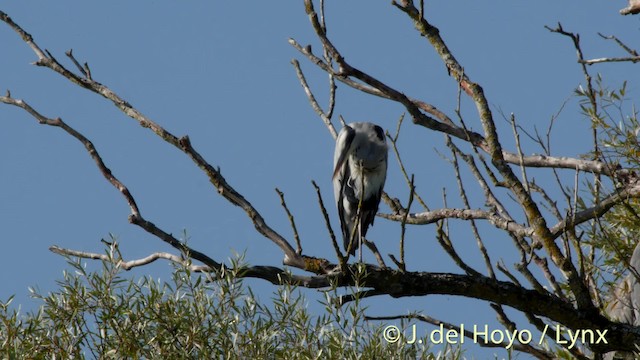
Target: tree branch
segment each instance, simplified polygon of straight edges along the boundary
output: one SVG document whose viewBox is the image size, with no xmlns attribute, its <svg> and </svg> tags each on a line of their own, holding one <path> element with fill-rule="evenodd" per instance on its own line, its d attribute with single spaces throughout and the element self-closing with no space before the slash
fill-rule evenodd
<svg viewBox="0 0 640 360">
<path fill-rule="evenodd" d="M 607 343 L 591 344 L 593 349 L 604 352 L 614 350 L 634 351 L 634 343 L 640 343 L 640 334 L 632 326 L 609 321 L 601 315 L 593 315 L 577 310 L 569 303 L 550 294 L 526 289 L 509 282 L 497 281 L 481 275 L 473 276 L 443 273 L 405 272 L 363 264 L 352 264 L 343 272 L 328 275 L 314 276 L 297 276 L 274 266 L 254 266 L 235 269 L 241 278 L 259 278 L 278 285 L 285 284 L 293 284 L 308 288 L 325 288 L 334 285 L 340 287 L 358 286 L 365 289 L 367 296 L 391 295 L 396 298 L 408 296 L 420 296 L 440 294 L 465 296 L 506 305 L 524 312 L 542 316 L 573 329 L 585 329 L 605 331 Z M 52 251 L 66 255 L 94 259 L 105 259 L 101 254 L 89 253 L 53 247 Z M 365 279 L 360 279 L 355 275 L 362 271 L 362 265 L 367 275 Z M 200 270 L 207 271 L 204 266 Z"/>
<path fill-rule="evenodd" d="M 135 120 L 143 127 L 148 128 L 165 141 L 179 149 L 189 156 L 200 169 L 208 176 L 210 181 L 220 194 L 231 203 L 242 208 L 252 221 L 257 231 L 282 249 L 285 255 L 283 262 L 285 264 L 303 269 L 307 269 L 308 262 L 306 257 L 297 254 L 287 240 L 269 226 L 259 212 L 245 198 L 229 185 L 219 171 L 207 162 L 192 146 L 188 136 L 179 138 L 172 134 L 143 114 L 107 87 L 89 77 L 81 77 L 68 70 L 63 66 L 47 51 L 43 52 L 30 35 L 17 24 L 5 13 L 0 10 L 0 20 L 8 24 L 31 48 L 38 58 L 36 65 L 46 67 L 61 75 L 70 81 L 82 87 L 98 94 L 111 101 L 114 105 L 128 116 Z M 134 215 L 133 220 L 137 220 Z"/>
<path fill-rule="evenodd" d="M 123 196 L 129 205 L 131 212 L 129 219 L 130 222 L 141 227 L 146 231 L 156 236 L 181 252 L 188 253 L 195 259 L 211 267 L 217 267 L 219 264 L 207 255 L 191 248 L 171 235 L 160 229 L 156 225 L 142 217 L 134 198 L 126 186 L 113 175 L 112 171 L 106 166 L 99 153 L 91 141 L 83 135 L 68 125 L 60 118 L 53 119 L 43 116 L 23 100 L 13 98 L 9 96 L 0 96 L 0 102 L 21 108 L 31 115 L 41 124 L 60 128 L 83 144 L 85 148 L 98 167 L 101 173 Z"/>
<path fill-rule="evenodd" d="M 406 219 L 406 224 L 421 225 L 431 224 L 444 219 L 459 219 L 463 220 L 478 219 L 488 220 L 491 224 L 500 229 L 508 231 L 519 236 L 525 236 L 529 237 L 533 235 L 533 229 L 524 226 L 504 218 L 494 213 L 485 210 L 479 209 L 442 208 L 418 213 L 409 214 Z M 404 214 L 387 214 L 381 213 L 379 216 L 386 219 L 399 222 L 403 222 Z"/>
<path fill-rule="evenodd" d="M 50 251 L 63 256 L 97 260 L 114 263 L 118 267 L 128 271 L 133 268 L 150 264 L 160 259 L 164 259 L 183 266 L 187 266 L 192 272 L 215 272 L 212 267 L 205 265 L 192 265 L 183 257 L 173 254 L 165 252 L 159 252 L 153 253 L 143 258 L 133 260 L 125 261 L 121 259 L 115 259 L 107 254 L 103 254 L 87 252 L 63 248 L 54 245 L 49 248 Z"/>
<path fill-rule="evenodd" d="M 516 197 L 533 229 L 536 236 L 544 246 L 552 260 L 568 279 L 569 286 L 574 293 L 579 308 L 593 312 L 597 312 L 589 296 L 588 290 L 581 280 L 577 271 L 569 259 L 564 256 L 556 244 L 538 207 L 529 194 L 520 180 L 516 177 L 505 158 L 495 125 L 492 114 L 482 88 L 479 84 L 472 82 L 445 43 L 439 34 L 439 30 L 428 22 L 415 7 L 411 1 L 403 0 L 401 4 L 395 2 L 391 3 L 408 15 L 414 22 L 416 28 L 431 44 L 443 61 L 448 71 L 455 79 L 468 96 L 472 98 L 476 106 L 484 132 L 485 146 L 483 150 L 490 155 L 492 163 L 504 178 L 505 185 L 509 188 Z"/>
<path fill-rule="evenodd" d="M 289 39 L 289 43 L 314 64 L 324 71 L 332 75 L 339 81 L 355 89 L 372 95 L 399 102 L 405 107 L 412 117 L 414 123 L 432 130 L 444 133 L 469 142 L 489 154 L 488 144 L 481 134 L 470 131 L 466 131 L 455 125 L 449 117 L 434 106 L 417 99 L 410 98 L 367 74 L 352 67 L 342 57 L 342 63 L 364 78 L 376 84 L 381 84 L 383 89 L 353 80 L 351 76 L 358 78 L 354 74 L 347 72 L 337 72 L 321 59 L 312 53 L 310 47 L 303 47 L 293 39 Z M 577 169 L 587 172 L 598 173 L 608 176 L 622 175 L 627 174 L 628 170 L 602 162 L 568 157 L 556 157 L 544 155 L 533 155 L 520 157 L 516 154 L 502 150 L 502 155 L 505 161 L 512 164 L 530 167 Z M 436 117 L 439 121 L 422 113 L 421 110 Z M 339 54 L 335 47 L 333 52 Z"/>
</svg>

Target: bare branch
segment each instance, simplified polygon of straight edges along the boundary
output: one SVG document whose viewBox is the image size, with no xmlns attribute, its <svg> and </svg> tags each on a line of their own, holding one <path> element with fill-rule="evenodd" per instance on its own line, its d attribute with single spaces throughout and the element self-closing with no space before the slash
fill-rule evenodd
<svg viewBox="0 0 640 360">
<path fill-rule="evenodd" d="M 325 113 L 321 108 L 312 92 L 300 67 L 299 63 L 295 58 L 291 62 L 295 69 L 298 78 L 308 98 L 309 102 L 314 110 L 322 120 L 324 122 L 333 138 L 336 139 L 337 137 L 337 132 L 331 121 L 331 114 L 333 110 L 333 105 L 330 106 L 329 112 Z M 329 88 L 332 89 L 330 98 L 335 97 L 335 85 Z"/>
<path fill-rule="evenodd" d="M 392 137 L 387 129 L 386 136 L 390 141 L 392 145 L 392 148 L 397 160 L 404 178 L 411 191 L 413 191 L 415 197 L 425 210 L 429 211 L 429 208 L 422 198 L 415 192 L 415 187 L 411 186 L 411 182 L 408 175 L 398 149 L 397 145 L 400 133 L 401 126 L 404 118 L 404 114 L 402 114 L 398 121 L 395 135 Z"/>
<path fill-rule="evenodd" d="M 533 229 L 536 236 L 544 246 L 553 261 L 568 279 L 569 285 L 575 295 L 579 308 L 593 312 L 597 311 L 592 302 L 585 285 L 581 280 L 573 264 L 565 258 L 554 241 L 545 220 L 536 204 L 521 182 L 516 177 L 505 158 L 489 105 L 482 88 L 479 84 L 472 82 L 441 37 L 438 29 L 425 20 L 412 2 L 403 0 L 402 4 L 392 3 L 412 19 L 417 30 L 427 39 L 443 61 L 448 71 L 455 79 L 468 96 L 472 98 L 476 106 L 484 133 L 485 147 L 480 147 L 490 155 L 491 162 L 504 178 L 505 184 L 516 197 Z M 398 101 L 407 106 L 405 102 L 399 97 Z M 323 44 L 331 44 L 323 40 Z M 324 34 L 317 34 L 322 38 Z M 376 86 L 375 82 L 369 85 Z M 353 75 L 358 77 L 357 73 Z"/>
<path fill-rule="evenodd" d="M 615 205 L 629 198 L 636 198 L 640 196 L 640 183 L 628 184 L 625 188 L 616 191 L 604 198 L 597 204 L 587 209 L 578 212 L 572 217 L 567 217 L 562 221 L 550 228 L 551 233 L 554 238 L 558 236 L 570 226 L 574 226 L 599 217 L 605 213 Z"/>
<path fill-rule="evenodd" d="M 503 218 L 495 213 L 479 209 L 467 209 L 445 208 L 419 213 L 409 214 L 406 220 L 406 224 L 421 225 L 431 224 L 444 219 L 459 219 L 463 220 L 476 219 L 481 219 L 488 220 L 491 224 L 500 229 L 522 236 L 532 236 L 533 230 L 517 223 Z M 394 221 L 401 222 L 404 216 L 403 214 L 378 214 L 383 218 Z"/>
<path fill-rule="evenodd" d="M 203 266 L 189 265 L 190 271 L 206 273 L 225 271 L 232 271 L 236 272 L 239 278 L 256 278 L 265 280 L 276 285 L 290 284 L 310 288 L 325 288 L 330 286 L 331 281 L 331 277 L 325 276 L 306 276 L 294 275 L 280 268 L 271 266 L 252 266 L 235 269 L 229 268 L 226 265 L 215 263 L 215 266 Z M 56 246 L 52 246 L 49 251 L 65 256 L 99 260 L 110 262 L 126 270 L 139 266 L 145 265 L 159 259 L 165 259 L 183 265 L 188 265 L 188 261 L 181 257 L 176 255 L 162 252 L 152 254 L 144 258 L 127 261 L 116 259 L 107 255 L 62 248 Z"/>
<path fill-rule="evenodd" d="M 523 155 L 522 148 L 520 142 L 520 138 L 516 123 L 515 115 L 512 113 L 510 117 L 510 121 L 512 126 L 512 129 L 516 143 L 516 147 L 518 155 L 520 159 L 520 167 L 522 176 L 524 188 L 527 193 L 530 193 L 530 187 L 529 189 L 530 184 L 527 177 L 526 167 L 523 165 L 524 161 L 522 160 L 524 156 Z"/>
<path fill-rule="evenodd" d="M 472 276 L 480 276 L 480 273 L 464 262 L 455 249 L 447 232 L 443 230 L 443 222 L 438 222 L 436 236 L 438 242 L 441 246 L 454 262 L 455 264 L 469 275 Z"/>
<path fill-rule="evenodd" d="M 284 193 L 282 192 L 277 188 L 275 189 L 279 196 L 281 201 L 281 205 L 284 209 L 290 222 L 294 235 L 294 238 L 297 246 L 297 250 L 296 251 L 298 255 L 302 255 L 302 248 L 298 232 L 293 215 L 291 213 L 286 204 L 284 196 Z"/>
<path fill-rule="evenodd" d="M 371 250 L 374 255 L 379 266 L 383 269 L 387 267 L 375 243 L 366 239 L 363 239 L 363 243 Z"/>
<path fill-rule="evenodd" d="M 396 263 L 401 271 L 406 271 L 405 254 L 405 240 L 406 224 L 406 220 L 411 208 L 413 202 L 415 189 L 414 182 L 414 176 L 412 173 L 410 183 L 410 192 L 405 214 L 401 223 L 400 250 L 399 248 L 400 256 L 400 260 Z"/>
<path fill-rule="evenodd" d="M 631 62 L 633 63 L 640 62 L 640 56 L 635 56 L 631 57 L 611 57 L 597 58 L 586 60 L 578 60 L 579 63 L 587 65 L 592 65 L 600 63 L 617 62 Z"/>
<path fill-rule="evenodd" d="M 482 255 L 488 272 L 490 277 L 495 278 L 495 275 L 491 261 L 488 253 L 480 235 L 478 229 L 474 220 L 470 218 L 470 225 L 475 239 L 478 247 Z M 452 148 L 452 146 L 450 146 L 453 156 L 452 163 L 454 170 L 460 196 L 463 201 L 464 205 L 467 210 L 471 209 L 470 203 L 467 196 L 463 181 L 461 176 L 456 152 Z M 451 144 L 450 138 L 446 143 Z"/>
<path fill-rule="evenodd" d="M 85 67 L 81 66 L 73 54 L 72 49 L 70 49 L 65 53 L 74 64 L 77 68 L 82 74 L 85 77 L 90 79 L 91 77 L 90 72 L 86 71 L 88 70 L 88 66 L 89 65 L 85 64 Z"/>
<path fill-rule="evenodd" d="M 614 41 L 629 54 L 635 57 L 640 56 L 640 53 L 633 49 L 628 46 L 615 36 L 611 35 L 612 36 L 606 36 L 601 33 L 597 34 L 604 39 L 608 40 L 612 40 Z"/>
<path fill-rule="evenodd" d="M 551 273 L 545 258 L 541 258 L 535 253 L 535 249 L 530 246 L 523 238 L 533 236 L 533 230 L 522 225 L 518 225 L 492 191 L 476 165 L 473 157 L 464 153 L 449 139 L 447 139 L 447 145 L 452 149 L 454 153 L 462 158 L 467 164 L 469 168 L 483 190 L 488 205 L 497 210 L 500 221 L 495 221 L 491 223 L 496 227 L 501 228 L 499 224 L 503 224 L 510 227 L 503 229 L 507 231 L 514 244 L 521 254 L 521 263 L 516 267 L 529 281 L 536 288 L 544 291 L 535 278 L 531 273 L 527 267 L 530 260 L 527 259 L 528 255 L 537 264 L 555 291 L 557 296 L 564 298 L 564 296 L 552 273 Z M 475 154 L 481 158 L 482 164 L 494 183 L 498 183 L 495 177 L 482 158 L 481 154 L 474 149 Z M 486 213 L 491 215 L 494 213 Z"/>
<path fill-rule="evenodd" d="M 316 182 L 312 180 L 312 184 L 315 188 L 318 199 L 318 202 L 325 221 L 326 228 L 328 229 L 332 244 L 337 256 L 338 257 L 341 269 L 345 268 L 347 258 L 343 255 L 337 242 L 336 237 L 333 230 L 331 225 L 329 216 L 325 207 L 322 197 L 320 189 Z"/>
<path fill-rule="evenodd" d="M 6 13 L 0 10 L 0 20 L 8 24 L 13 30 L 17 32 L 22 39 L 34 52 L 40 61 L 40 59 L 46 59 L 47 57 L 43 51 L 40 48 L 33 40 L 32 36 L 15 23 Z M 37 62 L 33 64 L 39 65 Z"/>
<path fill-rule="evenodd" d="M 529 167 L 546 167 L 572 169 L 578 168 L 586 172 L 601 173 L 608 176 L 613 176 L 618 172 L 628 173 L 628 171 L 597 161 L 592 161 L 567 157 L 554 157 L 546 155 L 537 155 L 525 156 L 521 159 L 514 153 L 503 151 L 504 160 L 509 163 Z M 415 119 L 416 111 L 411 112 L 414 122 L 429 129 L 441 132 L 472 143 L 488 153 L 486 142 L 480 134 L 469 131 L 465 131 L 454 125 L 450 118 L 433 106 L 419 100 L 407 97 L 413 108 L 424 111 L 438 118 L 441 122 L 428 117 L 424 114 Z M 320 58 L 313 55 L 308 47 L 303 47 L 291 38 L 288 42 L 304 55 L 314 64 L 335 77 L 336 79 L 357 90 L 387 99 L 396 100 L 389 95 L 371 86 L 353 80 L 344 74 L 337 73 Z"/>
<path fill-rule="evenodd" d="M 239 193 L 229 185 L 219 171 L 207 162 L 192 146 L 188 136 L 177 137 L 147 117 L 110 89 L 102 84 L 90 78 L 83 78 L 69 71 L 62 65 L 49 53 L 44 53 L 33 40 L 33 38 L 3 12 L 0 10 L 0 19 L 9 25 L 32 49 L 38 58 L 36 65 L 46 67 L 56 72 L 75 84 L 98 94 L 111 101 L 114 105 L 128 116 L 135 120 L 143 127 L 148 128 L 165 141 L 179 149 L 189 156 L 195 163 L 208 177 L 212 184 L 223 197 L 233 204 L 242 208 L 252 221 L 257 231 L 278 246 L 285 253 L 284 264 L 304 269 L 308 264 L 303 256 L 298 255 L 288 241 L 278 233 L 268 226 L 261 214 Z M 139 220 L 134 216 L 132 222 Z"/>
<path fill-rule="evenodd" d="M 113 262 L 118 267 L 128 271 L 136 267 L 147 265 L 160 259 L 164 259 L 183 266 L 187 266 L 192 272 L 211 272 L 215 271 L 211 266 L 191 265 L 189 261 L 182 257 L 177 255 L 165 252 L 159 252 L 153 253 L 143 258 L 128 261 L 120 260 L 116 262 L 113 258 L 106 254 L 101 254 L 74 250 L 62 248 L 54 245 L 49 248 L 49 250 L 57 254 L 65 256 L 69 256 L 87 259 L 101 260 L 107 262 Z"/>
<path fill-rule="evenodd" d="M 98 167 L 103 176 L 121 193 L 129 205 L 131 212 L 129 219 L 130 222 L 141 227 L 146 231 L 156 236 L 182 252 L 191 254 L 193 258 L 215 268 L 219 264 L 208 256 L 191 248 L 171 235 L 160 229 L 156 225 L 142 217 L 134 198 L 126 186 L 114 176 L 111 170 L 106 166 L 99 153 L 91 141 L 83 135 L 68 125 L 60 118 L 53 119 L 43 116 L 28 104 L 22 100 L 13 98 L 6 96 L 0 96 L 0 102 L 10 105 L 16 106 L 23 109 L 35 118 L 39 123 L 50 126 L 59 127 L 82 143 L 87 151 Z"/>
<path fill-rule="evenodd" d="M 106 98 L 127 115 L 188 156 L 207 176 L 215 189 L 229 202 L 243 209 L 258 232 L 278 246 L 284 254 L 283 264 L 315 273 L 320 276 L 298 276 L 276 266 L 250 266 L 234 269 L 243 277 L 255 277 L 276 284 L 290 283 L 309 288 L 357 286 L 366 290 L 340 297 L 339 303 L 380 295 L 398 297 L 440 294 L 465 296 L 490 302 L 506 329 L 517 330 L 516 325 L 507 316 L 502 306 L 508 306 L 522 312 L 540 329 L 542 318 L 575 329 L 606 330 L 608 343 L 592 344 L 595 352 L 613 349 L 633 350 L 633 345 L 640 342 L 640 334 L 632 327 L 607 320 L 594 304 L 589 281 L 594 281 L 585 270 L 579 235 L 575 231 L 576 226 L 590 220 L 597 220 L 614 206 L 640 197 L 640 181 L 632 170 L 608 163 L 599 156 L 598 139 L 594 131 L 594 155 L 592 160 L 551 156 L 549 135 L 546 143 L 537 135 L 545 155 L 526 156 L 520 143 L 519 131 L 527 132 L 517 125 L 512 115 L 511 123 L 516 141 L 516 152 L 508 152 L 503 149 L 488 101 L 480 84 L 473 82 L 440 36 L 439 30 L 425 19 L 424 1 L 397 0 L 392 3 L 412 20 L 420 34 L 428 40 L 442 60 L 446 70 L 459 85 L 459 103 L 463 91 L 474 102 L 482 127 L 480 134 L 466 126 L 458 106 L 455 124 L 447 115 L 428 103 L 410 97 L 350 64 L 327 36 L 324 8 L 324 0 L 320 0 L 320 12 L 316 14 L 312 0 L 304 0 L 313 29 L 322 45 L 322 57 L 314 55 L 310 46 L 303 47 L 291 39 L 290 44 L 329 76 L 329 100 L 326 110 L 319 105 L 297 60 L 291 62 L 311 105 L 334 138 L 338 135 L 331 118 L 335 110 L 336 80 L 362 92 L 391 100 L 402 105 L 415 124 L 444 134 L 452 153 L 463 208 L 449 208 L 445 199 L 444 208 L 431 211 L 416 193 L 413 176 L 409 177 L 400 158 L 397 145 L 402 117 L 394 138 L 387 132 L 410 190 L 407 208 L 385 193 L 383 197 L 395 213 L 378 215 L 400 223 L 401 231 L 399 261 L 391 255 L 399 270 L 388 269 L 374 243 L 364 240 L 376 257 L 378 264 L 348 264 L 336 240 L 318 186 L 313 182 L 323 216 L 339 261 L 339 267 L 325 259 L 302 255 L 302 248 L 293 216 L 286 205 L 283 193 L 276 189 L 293 228 L 296 249 L 282 236 L 270 227 L 253 205 L 232 187 L 215 167 L 194 149 L 188 136 L 178 137 L 151 120 L 109 88 L 93 80 L 88 64 L 81 65 L 70 49 L 66 55 L 77 69 L 68 70 L 47 50 L 41 50 L 30 35 L 0 10 L 0 19 L 11 27 L 37 55 L 36 65 L 49 68 L 74 83 Z M 126 270 L 162 259 L 189 266 L 192 271 L 211 272 L 228 269 L 225 265 L 199 253 L 143 217 L 128 189 L 111 173 L 91 142 L 61 120 L 45 118 L 23 101 L 13 99 L 9 92 L 0 101 L 23 109 L 43 124 L 59 127 L 82 143 L 106 179 L 122 194 L 130 208 L 129 220 L 182 252 L 183 256 L 159 252 L 140 259 L 123 261 L 119 253 L 115 256 L 51 247 L 51 251 L 67 256 L 111 261 Z M 428 224 L 438 222 L 437 240 L 457 265 L 467 273 L 463 275 L 406 271 L 404 243 L 406 224 Z M 496 265 L 511 281 L 498 281 L 490 258 L 476 225 L 476 220 L 486 220 L 511 238 L 520 255 L 520 262 L 514 265 L 532 285 L 533 290 L 525 288 L 501 261 Z M 570 210 L 564 216 L 546 191 L 528 180 L 527 169 L 533 167 L 550 168 L 561 186 L 557 169 L 570 169 L 575 176 L 573 199 L 563 188 Z M 490 276 L 483 275 L 465 263 L 454 247 L 449 231 L 449 219 L 468 220 Z M 639 61 L 638 54 L 615 39 L 632 57 L 584 60 L 577 34 L 564 31 L 560 25 L 551 31 L 570 37 L 573 41 L 587 82 L 587 94 L 593 111 L 592 122 L 596 120 L 598 107 L 587 66 L 604 61 Z M 465 161 L 483 192 L 486 207 L 472 210 L 458 164 L 458 155 Z M 590 208 L 576 212 L 579 171 L 596 175 L 596 199 Z M 516 221 L 497 197 L 491 183 L 520 205 L 525 214 Z M 543 358 L 554 357 L 547 350 L 520 343 L 518 350 Z M 601 199 L 600 176 L 608 176 L 618 187 Z M 532 263 L 538 266 L 551 285 L 552 293 L 535 278 L 530 268 Z M 463 153 L 452 141 L 453 137 L 469 143 L 475 153 Z M 421 202 L 426 212 L 410 213 L 414 198 Z M 579 270 L 571 257 L 570 239 L 578 253 Z M 547 224 L 545 206 L 556 219 L 552 227 Z M 426 317 L 423 321 L 449 326 L 453 325 Z M 203 262 L 203 267 L 190 265 L 189 258 Z M 363 281 L 356 276 L 363 268 L 367 275 Z M 569 280 L 557 282 L 555 276 L 561 273 Z M 520 167 L 521 180 L 516 175 L 515 165 Z M 485 171 L 475 165 L 476 155 Z M 584 357 L 577 349 L 572 355 Z M 543 247 L 548 255 L 540 255 Z M 541 193 L 541 201 L 534 192 Z M 561 236 L 565 246 L 557 240 Z"/>
</svg>

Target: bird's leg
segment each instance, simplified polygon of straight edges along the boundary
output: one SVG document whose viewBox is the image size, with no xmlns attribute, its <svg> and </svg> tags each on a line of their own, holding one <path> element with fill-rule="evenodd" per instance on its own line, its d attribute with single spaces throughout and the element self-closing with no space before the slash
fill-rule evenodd
<svg viewBox="0 0 640 360">
<path fill-rule="evenodd" d="M 363 200 L 363 195 L 361 194 L 356 211 L 355 219 L 353 228 L 351 230 L 349 241 L 346 251 L 347 253 L 347 257 L 349 257 L 354 246 L 360 245 L 360 236 L 361 232 L 359 226 L 360 222 L 359 220 L 361 211 L 361 207 Z M 358 236 L 358 239 L 356 243 L 356 236 Z"/>
<path fill-rule="evenodd" d="M 362 263 L 363 261 L 363 245 L 362 227 L 361 216 L 359 216 L 358 222 L 359 242 L 359 262 Z"/>
<path fill-rule="evenodd" d="M 359 257 L 359 262 L 362 263 L 363 261 L 363 246 L 362 223 L 362 206 L 364 198 L 365 191 L 364 186 L 365 188 L 364 181 L 364 167 L 362 161 L 359 161 L 360 173 L 361 174 L 360 179 L 360 195 L 356 217 L 358 231 Z"/>
<path fill-rule="evenodd" d="M 357 227 L 353 227 L 349 238 L 349 242 L 346 250 L 347 252 L 347 257 L 349 257 L 351 253 L 351 249 L 355 246 L 356 246 L 356 242 L 355 240 L 357 232 Z M 357 212 L 356 214 L 356 220 L 357 218 Z"/>
</svg>

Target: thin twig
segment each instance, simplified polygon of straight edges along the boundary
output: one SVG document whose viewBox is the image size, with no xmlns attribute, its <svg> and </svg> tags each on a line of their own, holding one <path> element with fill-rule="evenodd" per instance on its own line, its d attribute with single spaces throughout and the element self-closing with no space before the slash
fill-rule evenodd
<svg viewBox="0 0 640 360">
<path fill-rule="evenodd" d="M 368 241 L 365 237 L 363 240 L 363 244 L 367 246 L 372 252 L 377 261 L 379 266 L 383 269 L 387 268 L 387 267 L 382 256 L 374 242 L 370 241 Z"/>
<path fill-rule="evenodd" d="M 437 225 L 436 237 L 440 245 L 451 258 L 458 267 L 459 267 L 469 275 L 472 276 L 479 276 L 481 274 L 464 262 L 455 249 L 448 234 L 443 230 L 443 226 L 444 222 L 440 221 Z"/>
<path fill-rule="evenodd" d="M 410 212 L 411 206 L 413 202 L 415 189 L 414 182 L 414 176 L 412 173 L 410 184 L 410 191 L 408 203 L 406 209 L 401 226 L 400 249 L 399 248 L 400 254 L 400 258 L 399 267 L 402 272 L 406 271 L 405 252 L 405 240 L 406 224 L 406 220 Z"/>
<path fill-rule="evenodd" d="M 478 247 L 483 257 L 484 262 L 490 277 L 495 279 L 495 271 L 494 273 L 492 262 L 480 235 L 476 224 L 474 220 L 470 218 L 470 225 L 475 239 Z M 453 155 L 452 162 L 454 170 L 460 196 L 466 209 L 469 210 L 471 209 L 469 199 L 468 199 L 460 171 L 456 153 L 455 151 L 451 150 Z M 447 143 L 451 143 L 450 139 Z"/>
<path fill-rule="evenodd" d="M 398 149 L 397 144 L 399 138 L 401 126 L 404 118 L 404 114 L 402 114 L 399 119 L 396 128 L 396 132 L 393 138 L 387 130 L 386 136 L 390 141 L 392 145 L 392 148 L 397 160 L 406 183 L 410 187 L 410 191 L 414 191 L 414 196 L 427 212 L 429 208 L 419 194 L 415 193 L 415 187 L 411 187 L 411 182 L 401 157 Z"/>
<path fill-rule="evenodd" d="M 579 63 L 587 65 L 592 65 L 601 63 L 618 62 L 630 62 L 635 63 L 640 62 L 640 56 L 635 56 L 631 57 L 621 57 L 597 58 L 586 60 L 578 60 Z"/>
<path fill-rule="evenodd" d="M 281 205 L 284 209 L 290 222 L 293 232 L 294 237 L 297 247 L 296 251 L 298 255 L 302 255 L 302 248 L 300 239 L 294 217 L 288 208 L 284 197 L 284 193 L 277 188 L 275 190 L 279 196 L 281 201 Z"/>
<path fill-rule="evenodd" d="M 113 173 L 106 165 L 97 149 L 90 140 L 67 124 L 60 118 L 53 119 L 45 117 L 24 101 L 5 96 L 0 96 L 0 102 L 18 107 L 23 109 L 33 117 L 41 124 L 60 128 L 83 144 L 89 155 L 93 159 L 101 173 L 109 183 L 118 190 L 125 199 L 130 209 L 131 213 L 129 217 L 130 222 L 141 227 L 146 231 L 156 236 L 181 252 L 189 253 L 195 259 L 213 268 L 217 268 L 221 265 L 208 256 L 203 253 L 191 248 L 168 233 L 162 230 L 150 221 L 144 219 L 133 196 L 128 189 Z"/>
<path fill-rule="evenodd" d="M 147 265 L 160 259 L 164 259 L 184 266 L 188 266 L 189 270 L 195 272 L 211 273 L 219 270 L 206 265 L 193 265 L 182 257 L 177 255 L 165 252 L 159 252 L 153 253 L 143 258 L 128 261 L 120 260 L 115 261 L 114 258 L 106 254 L 101 254 L 74 250 L 62 248 L 54 245 L 49 248 L 49 250 L 60 255 L 89 259 L 99 260 L 107 262 L 112 262 L 118 267 L 128 271 L 136 267 Z"/>
<path fill-rule="evenodd" d="M 502 217 L 494 212 L 480 209 L 441 208 L 425 212 L 409 214 L 406 219 L 406 224 L 419 225 L 425 225 L 434 223 L 446 219 L 459 219 L 463 220 L 476 219 L 481 219 L 486 220 L 497 228 L 511 232 L 520 236 L 524 236 L 529 237 L 533 235 L 533 231 L 530 227 L 526 227 L 511 220 Z M 402 222 L 405 214 L 387 214 L 381 213 L 379 216 L 388 220 Z"/>
<path fill-rule="evenodd" d="M 318 103 L 309 86 L 303 73 L 298 60 L 294 59 L 291 62 L 294 67 L 297 76 L 313 109 L 324 122 L 333 138 L 336 139 L 338 134 L 336 130 L 331 121 L 331 115 L 324 112 Z M 330 111 L 333 112 L 333 107 L 334 106 L 330 105 Z"/>
<path fill-rule="evenodd" d="M 522 159 L 524 158 L 520 141 L 520 138 L 516 123 L 515 115 L 512 113 L 510 117 L 510 121 L 512 126 L 512 130 L 515 138 L 517 152 L 520 159 L 520 163 L 521 163 L 520 167 L 523 180 L 522 180 L 525 190 L 530 193 L 529 182 L 527 176 L 526 168 L 523 164 L 524 162 Z"/>
<path fill-rule="evenodd" d="M 73 54 L 72 48 L 65 53 L 71 60 L 77 68 L 83 75 L 86 78 L 90 78 L 90 74 L 86 71 L 84 67 L 80 65 L 80 64 L 77 60 Z"/>
<path fill-rule="evenodd" d="M 601 33 L 597 34 L 604 39 L 608 40 L 612 40 L 614 41 L 629 54 L 636 57 L 640 56 L 639 52 L 633 49 L 628 46 L 615 36 L 611 35 L 612 36 L 606 36 Z"/>
<path fill-rule="evenodd" d="M 260 213 L 239 193 L 230 185 L 217 169 L 207 162 L 193 147 L 187 136 L 177 137 L 143 114 L 121 97 L 106 86 L 90 78 L 81 77 L 70 71 L 57 61 L 49 51 L 44 51 L 36 44 L 31 35 L 26 32 L 5 13 L 0 10 L 0 20 L 8 24 L 34 52 L 39 59 L 33 64 L 49 68 L 70 81 L 82 87 L 102 96 L 110 101 L 125 114 L 135 120 L 143 127 L 149 129 L 166 142 L 181 150 L 205 173 L 216 190 L 227 200 L 233 204 L 242 208 L 247 215 L 252 221 L 257 231 L 278 246 L 284 253 L 284 264 L 304 269 L 306 265 L 305 257 L 298 255 L 288 241 L 268 225 Z M 135 223 L 137 219 L 133 217 L 131 221 Z"/>
<path fill-rule="evenodd" d="M 337 242 L 336 237 L 333 230 L 331 225 L 329 216 L 323 201 L 319 186 L 317 184 L 313 179 L 312 184 L 315 188 L 318 199 L 318 202 L 325 221 L 326 228 L 328 229 L 331 241 L 335 251 L 340 263 L 341 269 L 345 268 L 347 258 L 342 253 Z"/>
<path fill-rule="evenodd" d="M 415 111 L 409 111 L 416 123 L 432 130 L 441 132 L 472 143 L 487 152 L 487 144 L 483 136 L 475 132 L 467 133 L 455 125 L 449 117 L 434 106 L 413 98 L 405 97 L 411 105 L 403 103 L 405 107 L 414 109 Z M 527 167 L 552 167 L 574 169 L 578 167 L 584 171 L 598 173 L 613 177 L 617 172 L 627 173 L 629 171 L 614 167 L 601 162 L 567 157 L 556 157 L 540 155 L 525 156 L 522 160 Z M 308 47 L 303 47 L 293 39 L 289 39 L 290 44 L 309 59 L 313 64 L 332 75 L 341 82 L 357 90 L 376 96 L 396 101 L 393 97 L 372 86 L 356 81 L 341 73 L 337 73 L 320 58 L 314 55 Z M 505 161 L 512 164 L 520 164 L 520 158 L 514 153 L 503 151 L 503 156 Z M 417 115 L 420 110 L 435 116 L 440 122 L 423 114 Z M 420 117 L 415 119 L 414 115 Z"/>
</svg>

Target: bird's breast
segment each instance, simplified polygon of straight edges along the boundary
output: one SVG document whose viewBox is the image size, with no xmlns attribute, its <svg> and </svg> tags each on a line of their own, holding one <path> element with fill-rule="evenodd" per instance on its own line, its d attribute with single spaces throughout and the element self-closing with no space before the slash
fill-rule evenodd
<svg viewBox="0 0 640 360">
<path fill-rule="evenodd" d="M 384 184 L 386 178 L 383 169 L 363 169 L 359 168 L 358 171 L 352 171 L 348 183 L 349 187 L 353 189 L 354 196 L 358 199 L 362 196 L 362 188 L 364 185 L 364 194 L 363 199 L 365 200 L 378 195 Z"/>
</svg>

